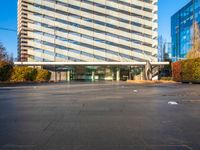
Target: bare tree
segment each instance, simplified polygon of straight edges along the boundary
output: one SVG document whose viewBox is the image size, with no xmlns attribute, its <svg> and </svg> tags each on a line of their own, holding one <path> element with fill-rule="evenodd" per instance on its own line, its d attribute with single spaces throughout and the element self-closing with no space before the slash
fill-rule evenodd
<svg viewBox="0 0 200 150">
<path fill-rule="evenodd" d="M 192 43 L 192 47 L 188 54 L 187 53 L 187 58 L 190 59 L 196 58 L 200 58 L 200 33 L 199 26 L 197 22 L 196 21 L 193 25 L 193 36 Z"/>
<path fill-rule="evenodd" d="M 0 61 L 4 61 L 7 60 L 7 55 L 8 57 L 6 50 L 6 48 L 2 45 L 4 44 L 0 43 Z"/>
<path fill-rule="evenodd" d="M 14 62 L 14 58 L 13 53 L 10 53 L 8 56 L 8 61 L 10 62 Z"/>
</svg>

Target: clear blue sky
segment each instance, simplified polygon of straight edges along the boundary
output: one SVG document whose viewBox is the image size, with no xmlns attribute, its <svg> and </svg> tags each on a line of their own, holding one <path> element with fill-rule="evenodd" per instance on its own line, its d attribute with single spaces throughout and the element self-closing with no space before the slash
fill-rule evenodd
<svg viewBox="0 0 200 150">
<path fill-rule="evenodd" d="M 178 9 L 185 5 L 186 3 L 190 1 L 191 0 L 159 0 L 159 35 L 161 35 L 168 41 L 170 41 L 170 19 L 171 15 L 175 13 Z M 0 17 L 0 27 L 15 29 L 16 31 L 17 27 L 17 0 L 1 0 Z M 12 32 L 4 31 L 0 30 L 0 41 L 4 44 L 7 49 L 7 50 L 9 53 L 13 53 L 16 58 L 17 54 L 17 34 L 16 32 Z"/>
</svg>

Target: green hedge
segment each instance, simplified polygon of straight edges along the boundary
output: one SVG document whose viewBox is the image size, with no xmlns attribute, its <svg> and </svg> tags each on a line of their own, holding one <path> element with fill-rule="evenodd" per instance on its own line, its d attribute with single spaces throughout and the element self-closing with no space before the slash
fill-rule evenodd
<svg viewBox="0 0 200 150">
<path fill-rule="evenodd" d="M 13 68 L 13 64 L 9 62 L 1 61 L 0 62 L 0 81 L 9 81 L 12 74 Z"/>
<path fill-rule="evenodd" d="M 19 82 L 30 81 L 35 81 L 37 73 L 37 70 L 33 68 L 25 67 L 14 67 L 13 73 L 11 79 L 13 81 Z"/>
<path fill-rule="evenodd" d="M 37 73 L 36 81 L 49 81 L 51 77 L 51 73 L 48 71 L 43 69 L 39 69 L 38 68 Z"/>
<path fill-rule="evenodd" d="M 190 59 L 177 62 L 176 62 L 172 64 L 173 72 L 173 78 L 175 81 L 188 82 L 198 81 L 199 83 L 200 79 L 200 58 L 195 58 L 197 59 Z"/>
<path fill-rule="evenodd" d="M 21 67 L 18 66 L 14 67 L 11 79 L 12 81 L 17 82 L 33 81 L 49 81 L 51 76 L 50 72 L 46 70 L 42 69 L 31 68 L 29 67 Z"/>
</svg>

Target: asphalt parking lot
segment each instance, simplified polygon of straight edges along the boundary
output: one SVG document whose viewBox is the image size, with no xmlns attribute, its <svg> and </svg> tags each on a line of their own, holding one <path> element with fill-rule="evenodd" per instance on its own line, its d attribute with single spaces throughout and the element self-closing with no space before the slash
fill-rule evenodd
<svg viewBox="0 0 200 150">
<path fill-rule="evenodd" d="M 139 85 L 122 82 L 108 82 L 86 83 L 77 83 L 61 83 L 45 85 L 22 86 L 14 87 L 0 87 L 0 150 L 200 150 L 200 85 L 178 84 L 147 84 Z"/>
</svg>

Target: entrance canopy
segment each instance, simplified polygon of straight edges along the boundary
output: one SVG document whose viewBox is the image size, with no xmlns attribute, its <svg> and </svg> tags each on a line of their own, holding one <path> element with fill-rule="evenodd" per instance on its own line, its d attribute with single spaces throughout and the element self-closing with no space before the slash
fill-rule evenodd
<svg viewBox="0 0 200 150">
<path fill-rule="evenodd" d="M 65 73 L 67 72 L 67 81 L 70 81 L 71 75 L 69 74 L 73 73 L 73 70 L 69 68 L 75 68 L 80 71 L 82 69 L 84 69 L 82 67 L 78 69 L 75 67 L 81 66 L 86 67 L 91 66 L 95 67 L 96 66 L 100 67 L 101 66 L 105 68 L 106 67 L 114 67 L 117 69 L 113 72 L 112 70 L 110 76 L 105 76 L 104 79 L 112 79 L 113 81 L 113 75 L 116 74 L 116 80 L 119 81 L 123 73 L 120 74 L 120 68 L 129 68 L 129 75 L 127 76 L 131 77 L 131 74 L 130 74 L 132 67 L 138 67 L 143 68 L 140 73 L 141 79 L 142 79 L 144 75 L 144 79 L 151 80 L 155 73 L 158 74 L 158 70 L 154 71 L 153 70 L 153 69 L 158 68 L 162 66 L 169 65 L 169 62 L 14 62 L 14 65 L 19 66 L 31 66 L 36 67 L 34 66 L 39 66 L 43 67 L 48 70 L 51 70 L 53 75 L 52 79 L 56 81 L 58 80 L 57 77 L 58 75 L 60 81 L 62 75 L 59 73 L 64 73 L 64 75 L 63 76 L 66 77 Z M 94 69 L 92 69 L 91 78 L 93 81 L 95 78 L 95 73 Z M 78 79 L 80 79 L 80 76 L 77 76 Z M 100 79 L 100 74 L 99 77 Z"/>
<path fill-rule="evenodd" d="M 14 65 L 19 66 L 64 66 L 62 65 L 67 66 L 144 66 L 148 63 L 146 62 L 14 62 Z M 158 66 L 169 65 L 169 62 L 151 62 L 149 63 L 153 66 Z"/>
</svg>

